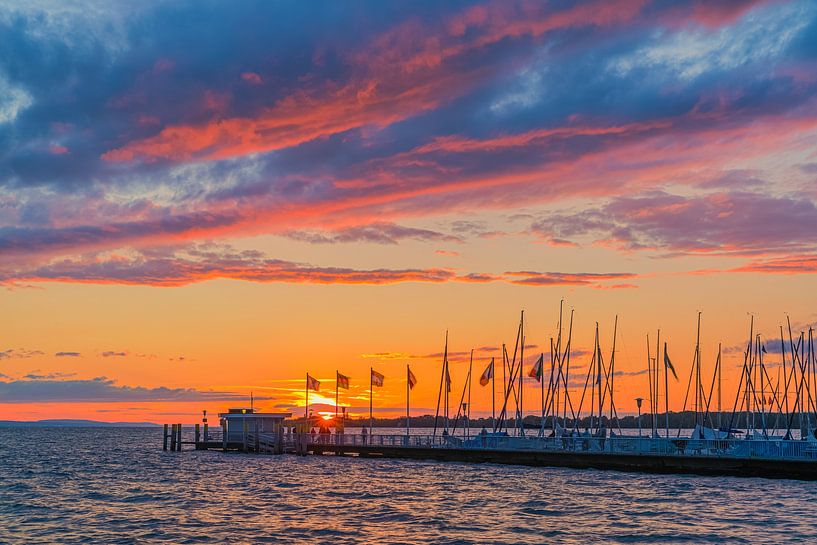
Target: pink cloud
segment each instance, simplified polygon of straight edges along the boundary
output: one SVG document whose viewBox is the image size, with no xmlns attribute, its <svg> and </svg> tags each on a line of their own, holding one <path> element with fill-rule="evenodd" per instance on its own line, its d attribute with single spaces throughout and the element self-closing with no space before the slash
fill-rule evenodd
<svg viewBox="0 0 817 545">
<path fill-rule="evenodd" d="M 259 74 L 252 72 L 245 72 L 241 74 L 241 79 L 249 84 L 254 85 L 259 85 L 263 83 L 263 79 Z"/>
<path fill-rule="evenodd" d="M 174 287 L 218 279 L 229 279 L 265 283 L 275 282 L 313 284 L 359 284 L 382 285 L 406 282 L 442 283 L 449 282 L 482 283 L 500 281 L 529 286 L 566 285 L 589 286 L 603 281 L 637 277 L 632 273 L 571 273 L 523 271 L 500 274 L 474 273 L 459 275 L 453 270 L 444 268 L 376 269 L 363 270 L 339 267 L 323 267 L 270 258 L 259 252 L 249 250 L 239 251 L 225 245 L 200 244 L 176 247 L 133 250 L 123 253 L 92 253 L 69 258 L 62 258 L 27 267 L 7 267 L 0 269 L 0 284 L 20 282 L 53 282 L 99 284 L 142 285 L 161 287 Z"/>
</svg>

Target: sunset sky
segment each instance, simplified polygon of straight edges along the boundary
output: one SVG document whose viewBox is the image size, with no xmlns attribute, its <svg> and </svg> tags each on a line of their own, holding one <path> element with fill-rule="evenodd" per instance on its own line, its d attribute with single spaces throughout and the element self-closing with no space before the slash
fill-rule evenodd
<svg viewBox="0 0 817 545">
<path fill-rule="evenodd" d="M 0 419 L 84 418 L 113 421 L 194 422 L 203 408 L 212 413 L 249 403 L 250 391 L 261 409 L 303 412 L 305 374 L 319 378 L 318 410 L 333 410 L 335 370 L 352 377 L 340 400 L 355 415 L 368 414 L 369 367 L 386 375 L 373 400 L 378 415 L 405 414 L 405 365 L 409 362 L 419 382 L 412 394 L 413 414 L 434 413 L 445 333 L 449 331 L 454 397 L 459 397 L 472 348 L 476 377 L 503 343 L 513 345 L 521 309 L 526 315 L 526 370 L 551 344 L 563 298 L 566 316 L 574 309 L 574 366 L 585 371 L 597 321 L 607 359 L 618 314 L 616 404 L 620 413 L 635 413 L 635 397 L 647 397 L 646 336 L 660 328 L 681 379 L 670 387 L 670 407 L 680 409 L 694 350 L 697 313 L 702 312 L 703 374 L 711 376 L 719 341 L 724 349 L 724 406 L 731 408 L 751 316 L 769 348 L 767 363 L 779 362 L 779 327 L 789 315 L 796 334 L 817 320 L 817 2 L 799 1 L 622 0 L 527 2 L 319 2 L 20 2 L 0 0 Z M 491 391 L 474 384 L 474 408 L 490 414 Z M 534 393 L 525 412 L 539 412 Z"/>
</svg>

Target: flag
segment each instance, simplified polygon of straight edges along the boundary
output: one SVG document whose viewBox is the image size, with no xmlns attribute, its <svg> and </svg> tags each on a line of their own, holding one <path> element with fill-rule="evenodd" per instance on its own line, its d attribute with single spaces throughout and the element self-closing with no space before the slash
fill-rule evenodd
<svg viewBox="0 0 817 545">
<path fill-rule="evenodd" d="M 336 372 L 337 376 L 336 375 L 337 387 L 349 390 L 349 377 L 342 374 L 338 372 Z"/>
<path fill-rule="evenodd" d="M 310 389 L 314 391 L 319 391 L 320 383 L 319 381 L 307 374 L 307 389 Z"/>
<path fill-rule="evenodd" d="M 408 384 L 410 389 L 413 389 L 417 382 L 417 380 L 415 376 L 408 366 L 407 367 L 407 376 Z"/>
<path fill-rule="evenodd" d="M 543 353 L 536 362 L 529 372 L 528 376 L 537 380 L 537 383 L 541 381 L 543 373 Z"/>
<path fill-rule="evenodd" d="M 450 393 L 451 391 L 451 378 L 449 372 L 448 366 L 446 364 L 445 373 L 446 391 Z"/>
<path fill-rule="evenodd" d="M 668 368 L 672 373 L 676 380 L 678 380 L 678 378 L 675 370 L 671 362 L 666 349 L 666 344 L 665 342 L 664 351 L 664 357 L 665 373 Z"/>
<path fill-rule="evenodd" d="M 371 381 L 373 386 L 383 387 L 384 383 L 384 375 L 372 369 L 371 372 Z"/>
<path fill-rule="evenodd" d="M 491 361 L 481 376 L 479 382 L 481 386 L 486 386 L 490 382 L 494 375 L 494 357 Z"/>
</svg>

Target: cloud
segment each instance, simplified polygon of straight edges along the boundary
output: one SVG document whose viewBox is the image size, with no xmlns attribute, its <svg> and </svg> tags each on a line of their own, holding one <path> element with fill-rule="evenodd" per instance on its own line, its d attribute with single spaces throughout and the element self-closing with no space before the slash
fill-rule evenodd
<svg viewBox="0 0 817 545">
<path fill-rule="evenodd" d="M 389 6 L 367 0 L 356 10 L 335 3 L 235 6 L 189 2 L 83 7 L 22 2 L 0 13 L 0 39 L 20 55 L 0 58 L 0 266 L 55 259 L 47 273 L 63 274 L 76 254 L 266 233 L 283 234 L 311 243 L 433 241 L 504 234 L 488 225 L 478 233 L 399 226 L 407 218 L 518 208 L 519 203 L 555 203 L 574 198 L 602 199 L 675 184 L 701 183 L 695 172 L 750 171 L 741 164 L 800 151 L 817 126 L 813 105 L 817 96 L 812 37 L 817 11 L 811 3 L 608 0 L 550 3 L 487 1 L 469 5 Z M 203 35 L 220 36 L 218 47 L 200 43 Z M 723 177 L 718 187 L 737 188 L 740 180 Z M 571 244 L 568 237 L 551 237 L 551 244 Z"/>
<path fill-rule="evenodd" d="M 817 273 L 817 255 L 811 254 L 804 255 L 794 255 L 771 259 L 765 259 L 753 261 L 731 270 L 734 272 L 742 272 L 772 274 L 813 274 Z"/>
<path fill-rule="evenodd" d="M 71 373 L 55 372 L 43 374 L 38 370 L 36 370 L 22 377 L 28 380 L 52 380 L 68 378 L 76 375 L 76 373 Z"/>
<path fill-rule="evenodd" d="M 646 368 L 642 370 L 634 371 L 617 371 L 613 372 L 614 376 L 640 376 L 648 373 L 649 372 Z"/>
<path fill-rule="evenodd" d="M 42 356 L 46 353 L 40 350 L 33 350 L 22 348 L 19 349 L 7 349 L 3 351 L 0 351 L 0 360 L 7 359 L 25 359 Z"/>
<path fill-rule="evenodd" d="M 55 357 L 81 357 L 81 352 L 65 351 L 55 352 Z"/>
<path fill-rule="evenodd" d="M 317 244 L 354 243 L 397 244 L 400 240 L 409 239 L 425 241 L 461 242 L 461 238 L 427 229 L 406 227 L 390 223 L 375 223 L 366 225 L 342 228 L 328 232 L 289 231 L 284 233 L 284 236 L 300 241 Z"/>
<path fill-rule="evenodd" d="M 105 377 L 100 377 L 89 379 L 53 379 L 46 375 L 27 380 L 0 381 L 0 399 L 4 403 L 26 403 L 30 402 L 51 403 L 74 402 L 175 402 L 198 401 L 225 401 L 245 399 L 244 395 L 230 392 L 206 391 L 182 388 L 127 386 L 119 385 L 114 381 Z"/>
<path fill-rule="evenodd" d="M 106 351 L 102 351 L 101 356 L 105 358 L 114 357 L 124 357 L 128 356 L 128 352 L 124 351 L 113 351 L 110 350 Z"/>
<path fill-rule="evenodd" d="M 321 267 L 270 258 L 259 252 L 250 250 L 239 251 L 229 246 L 209 243 L 173 248 L 135 249 L 125 254 L 90 254 L 64 260 L 59 260 L 28 270 L 0 271 L 0 283 L 24 282 L 53 282 L 140 285 L 163 287 L 179 286 L 216 279 L 228 279 L 267 283 L 273 282 L 317 284 L 358 284 L 383 285 L 404 282 L 427 282 L 431 283 L 504 281 L 522 285 L 584 285 L 596 282 L 636 277 L 631 273 L 541 273 L 532 271 L 510 272 L 501 275 L 473 274 L 459 275 L 451 269 L 432 268 L 426 269 L 375 269 L 363 270 L 335 267 Z M 125 356 L 127 352 L 104 351 L 102 357 Z"/>
<path fill-rule="evenodd" d="M 648 249 L 671 253 L 724 255 L 729 254 L 745 255 L 788 252 L 793 250 L 817 247 L 817 204 L 806 196 L 777 196 L 745 191 L 724 191 L 700 195 L 684 196 L 661 192 L 652 192 L 635 196 L 614 198 L 602 207 L 586 209 L 573 214 L 553 213 L 531 224 L 531 232 L 547 239 L 554 238 L 576 240 L 589 237 L 592 241 L 628 250 Z"/>
<path fill-rule="evenodd" d="M 511 283 L 520 285 L 537 286 L 562 285 L 582 285 L 595 284 L 601 281 L 627 279 L 637 278 L 635 273 L 570 273 L 548 272 L 522 271 L 512 271 L 504 273 Z"/>
</svg>

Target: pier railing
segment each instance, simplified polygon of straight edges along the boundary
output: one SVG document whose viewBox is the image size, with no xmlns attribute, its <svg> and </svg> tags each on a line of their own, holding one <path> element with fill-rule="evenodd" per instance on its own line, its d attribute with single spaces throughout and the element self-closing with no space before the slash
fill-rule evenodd
<svg viewBox="0 0 817 545">
<path fill-rule="evenodd" d="M 576 436 L 552 437 L 518 437 L 488 434 L 468 437 L 444 435 L 404 435 L 314 434 L 309 437 L 309 443 L 339 446 L 364 446 L 410 448 L 437 448 L 550 451 L 607 453 L 641 455 L 665 455 L 806 460 L 817 460 L 817 442 L 798 440 L 770 439 L 758 440 L 736 439 L 702 440 L 686 438 L 612 437 Z"/>
</svg>

